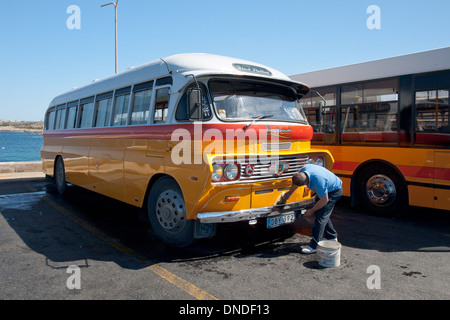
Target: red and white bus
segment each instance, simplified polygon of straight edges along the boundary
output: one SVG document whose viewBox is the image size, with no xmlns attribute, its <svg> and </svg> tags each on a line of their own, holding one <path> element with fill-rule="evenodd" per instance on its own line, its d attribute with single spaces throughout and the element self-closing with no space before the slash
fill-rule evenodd
<svg viewBox="0 0 450 320">
<path fill-rule="evenodd" d="M 271 68 L 244 60 L 208 54 L 182 54 L 154 61 L 57 96 L 50 104 L 45 117 L 44 146 L 41 152 L 44 172 L 54 178 L 59 193 L 65 193 L 67 182 L 147 210 L 150 222 L 156 234 L 167 243 L 178 246 L 189 245 L 194 239 L 214 236 L 216 224 L 241 221 L 264 222 L 269 228 L 293 222 L 295 218 L 294 210 L 301 210 L 315 202 L 310 190 L 301 187 L 285 206 L 274 206 L 279 195 L 289 189 L 291 176 L 307 163 L 316 163 L 332 169 L 334 160 L 329 152 L 311 148 L 312 129 L 299 105 L 299 100 L 310 91 L 308 87 Z"/>
</svg>

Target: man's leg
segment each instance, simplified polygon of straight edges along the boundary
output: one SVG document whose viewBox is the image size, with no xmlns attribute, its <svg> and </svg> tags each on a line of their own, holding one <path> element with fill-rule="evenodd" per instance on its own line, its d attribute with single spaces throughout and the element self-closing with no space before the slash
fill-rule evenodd
<svg viewBox="0 0 450 320">
<path fill-rule="evenodd" d="M 323 238 L 326 239 L 337 239 L 338 234 L 334 228 L 330 218 L 329 218 L 325 228 Z M 342 194 L 342 189 L 340 189 L 329 194 L 329 199 L 334 202 L 332 212 L 334 209 L 334 207 L 336 203 L 340 198 Z"/>
<path fill-rule="evenodd" d="M 325 230 L 327 239 L 337 238 L 337 233 L 334 228 L 330 220 L 330 217 L 336 203 L 342 195 L 342 189 L 336 191 L 329 193 L 329 200 L 327 204 L 321 209 L 316 212 L 315 216 L 315 222 L 312 231 L 312 238 L 309 245 L 313 250 L 317 249 L 318 242 L 322 240 Z"/>
</svg>

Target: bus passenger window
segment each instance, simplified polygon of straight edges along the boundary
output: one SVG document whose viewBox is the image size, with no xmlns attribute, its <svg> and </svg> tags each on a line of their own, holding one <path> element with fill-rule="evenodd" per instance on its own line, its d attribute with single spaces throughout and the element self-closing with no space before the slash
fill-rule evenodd
<svg viewBox="0 0 450 320">
<path fill-rule="evenodd" d="M 342 105 L 349 104 L 355 104 L 362 103 L 363 101 L 363 91 L 362 84 L 353 84 L 355 85 L 342 86 L 341 89 L 341 101 Z"/>
<path fill-rule="evenodd" d="M 129 105 L 130 94 L 128 92 L 128 94 L 117 96 L 115 98 L 115 105 L 113 117 L 113 126 L 122 126 L 127 124 L 128 107 Z"/>
<path fill-rule="evenodd" d="M 67 122 L 66 127 L 67 129 L 71 129 L 75 128 L 75 125 L 77 117 L 77 110 L 78 102 L 73 102 L 75 103 L 69 103 L 67 111 Z"/>
<path fill-rule="evenodd" d="M 80 128 L 90 128 L 92 125 L 92 121 L 94 109 L 94 103 L 95 102 L 91 101 L 80 105 L 80 115 L 81 117 L 80 122 L 78 126 Z"/>
<path fill-rule="evenodd" d="M 313 128 L 314 133 L 319 133 L 314 136 L 313 141 L 315 142 L 332 143 L 335 141 L 336 121 L 336 87 L 326 87 L 311 91 L 306 96 L 302 98 L 301 102 L 306 114 L 309 123 Z"/>
<path fill-rule="evenodd" d="M 132 106 L 131 123 L 132 125 L 147 124 L 148 117 L 149 113 L 150 102 L 152 93 L 151 89 L 147 90 L 141 91 L 134 93 L 134 97 Z"/>
<path fill-rule="evenodd" d="M 64 129 L 65 116 L 66 114 L 65 105 L 61 105 L 57 107 L 56 116 L 55 130 L 60 130 Z"/>
<path fill-rule="evenodd" d="M 95 122 L 95 126 L 98 127 L 105 127 L 109 126 L 109 120 L 111 112 L 112 104 L 112 98 L 109 98 L 98 101 L 97 102 L 97 108 L 96 113 L 97 111 Z"/>
<path fill-rule="evenodd" d="M 416 132 L 435 132 L 444 133 L 450 131 L 449 122 L 449 90 L 431 90 L 427 91 L 422 91 L 416 92 Z"/>
<path fill-rule="evenodd" d="M 54 130 L 55 128 L 55 111 L 54 109 L 48 113 L 47 124 L 47 130 Z"/>
<path fill-rule="evenodd" d="M 158 89 L 156 92 L 155 106 L 154 113 L 154 123 L 165 122 L 167 118 L 168 111 L 169 97 L 169 88 L 161 88 L 163 89 Z"/>
</svg>

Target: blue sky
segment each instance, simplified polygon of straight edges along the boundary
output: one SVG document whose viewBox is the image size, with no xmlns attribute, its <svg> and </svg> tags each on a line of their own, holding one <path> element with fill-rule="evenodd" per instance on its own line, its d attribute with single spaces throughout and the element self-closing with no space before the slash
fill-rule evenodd
<svg viewBox="0 0 450 320">
<path fill-rule="evenodd" d="M 144 0 L 119 0 L 119 71 L 150 61 L 177 53 L 202 52 L 231 56 L 261 63 L 279 70 L 289 75 L 450 46 L 450 1 L 446 0 L 319 0 L 315 1 L 291 0 L 268 1 L 264 0 L 166 0 L 162 1 Z M 0 4 L 0 94 L 0 119 L 15 120 L 42 120 L 49 103 L 57 94 L 108 76 L 114 73 L 114 6 L 101 8 L 100 5 L 113 0 L 26 0 L 20 1 L 2 0 Z M 370 15 L 366 11 L 370 5 L 378 5 L 381 11 L 381 30 L 369 30 L 365 24 Z M 81 30 L 70 30 L 65 23 L 71 15 L 66 12 L 70 5 L 77 5 L 81 10 Z"/>
</svg>

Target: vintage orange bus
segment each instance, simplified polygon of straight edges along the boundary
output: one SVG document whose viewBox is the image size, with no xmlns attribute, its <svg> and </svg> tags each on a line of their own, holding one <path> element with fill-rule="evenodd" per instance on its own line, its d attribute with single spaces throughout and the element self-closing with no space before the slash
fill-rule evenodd
<svg viewBox="0 0 450 320">
<path fill-rule="evenodd" d="M 300 188 L 285 206 L 274 206 L 279 195 L 289 189 L 291 176 L 307 163 L 314 163 L 332 169 L 334 161 L 329 152 L 310 148 L 313 133 L 299 104 L 299 100 L 310 91 L 308 87 L 271 68 L 243 60 L 208 54 L 181 54 L 151 62 L 60 95 L 51 102 L 45 117 L 44 146 L 41 153 L 45 175 L 54 178 L 58 193 L 65 193 L 67 183 L 79 186 L 138 207 L 147 209 L 149 220 L 156 235 L 169 245 L 184 246 L 191 244 L 195 239 L 214 236 L 217 223 L 244 221 L 266 223 L 269 228 L 293 222 L 297 216 L 293 213 L 313 204 L 315 199 L 309 190 Z"/>
<path fill-rule="evenodd" d="M 403 56 L 295 75 L 290 78 L 304 81 L 312 88 L 309 94 L 302 99 L 303 107 L 308 119 L 314 130 L 313 143 L 315 148 L 326 148 L 332 153 L 336 161 L 333 170 L 344 181 L 344 195 L 351 196 L 353 203 L 363 203 L 372 213 L 383 214 L 392 214 L 403 211 L 409 205 L 450 211 L 450 126 L 449 122 L 450 58 L 450 47 L 440 49 Z"/>
</svg>

